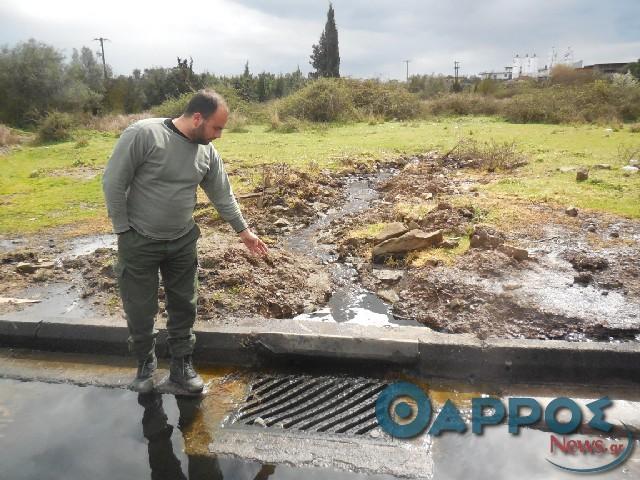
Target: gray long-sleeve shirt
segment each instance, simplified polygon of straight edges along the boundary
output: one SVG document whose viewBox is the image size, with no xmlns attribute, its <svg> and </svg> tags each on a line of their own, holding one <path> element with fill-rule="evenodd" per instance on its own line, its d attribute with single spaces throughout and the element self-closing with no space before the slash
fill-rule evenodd
<svg viewBox="0 0 640 480">
<path fill-rule="evenodd" d="M 197 185 L 201 186 L 223 219 L 229 223 L 237 233 L 248 227 L 236 201 L 222 161 L 212 144 L 202 145 L 191 142 L 166 126 L 162 117 L 138 121 L 128 127 L 121 135 L 109 160 L 103 176 L 103 187 L 108 213 L 112 221 L 114 233 L 121 233 L 132 227 L 141 234 L 154 239 L 171 240 L 181 237 L 194 226 L 193 213 L 195 207 Z"/>
</svg>

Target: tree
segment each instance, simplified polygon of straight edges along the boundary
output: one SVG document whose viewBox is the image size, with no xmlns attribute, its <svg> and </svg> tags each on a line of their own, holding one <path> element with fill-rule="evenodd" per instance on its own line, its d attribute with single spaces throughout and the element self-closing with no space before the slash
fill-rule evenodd
<svg viewBox="0 0 640 480">
<path fill-rule="evenodd" d="M 50 110 L 58 108 L 60 103 L 60 93 L 64 83 L 65 67 L 63 62 L 64 56 L 53 47 L 32 39 L 26 42 L 20 43 L 12 49 L 4 48 L 0 51 L 0 104 L 0 121 L 23 126 L 33 122 Z"/>
<path fill-rule="evenodd" d="M 636 62 L 630 63 L 628 67 L 629 71 L 635 78 L 640 79 L 640 59 Z"/>
<path fill-rule="evenodd" d="M 335 23 L 334 12 L 332 4 L 330 2 L 326 23 L 318 44 L 314 45 L 310 63 L 315 68 L 314 77 L 340 77 L 339 68 L 340 62 L 338 40 L 338 33 Z"/>
</svg>

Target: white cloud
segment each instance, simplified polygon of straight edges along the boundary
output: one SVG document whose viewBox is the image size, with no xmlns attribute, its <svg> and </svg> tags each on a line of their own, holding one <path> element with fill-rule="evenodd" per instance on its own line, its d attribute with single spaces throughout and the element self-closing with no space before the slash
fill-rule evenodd
<svg viewBox="0 0 640 480">
<path fill-rule="evenodd" d="M 633 0 L 611 0 L 605 3 L 598 0 L 460 0 L 447 2 L 432 0 L 363 1 L 333 0 L 340 41 L 341 71 L 344 75 L 404 78 L 403 59 L 411 59 L 410 73 L 452 73 L 454 60 L 461 61 L 462 73 L 475 73 L 487 69 L 498 69 L 510 63 L 514 54 L 536 53 L 545 60 L 553 45 L 561 51 L 571 45 L 577 58 L 586 63 L 635 60 L 640 56 L 640 2 Z M 84 45 L 98 47 L 93 38 L 103 36 L 112 40 L 105 46 L 107 60 L 117 73 L 129 73 L 134 68 L 176 65 L 176 57 L 193 56 L 195 70 L 226 74 L 239 73 L 248 59 L 252 71 L 284 72 L 294 70 L 298 64 L 304 72 L 308 71 L 312 44 L 317 42 L 325 22 L 327 0 L 302 1 L 292 0 L 193 0 L 181 3 L 177 0 L 136 1 L 112 0 L 107 3 L 83 2 L 68 0 L 3 0 L 0 7 L 0 44 L 14 44 L 32 37 L 55 46 L 67 53 Z"/>
</svg>

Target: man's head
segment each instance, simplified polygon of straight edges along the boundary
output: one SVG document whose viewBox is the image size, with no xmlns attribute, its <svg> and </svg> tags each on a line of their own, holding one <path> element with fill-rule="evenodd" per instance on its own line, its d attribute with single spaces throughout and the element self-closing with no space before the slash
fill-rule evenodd
<svg viewBox="0 0 640 480">
<path fill-rule="evenodd" d="M 222 96 L 212 90 L 200 90 L 190 100 L 182 116 L 185 121 L 187 128 L 187 136 L 194 142 L 205 145 L 216 139 L 221 137 L 222 133 L 227 121 L 229 111 L 226 103 Z"/>
</svg>

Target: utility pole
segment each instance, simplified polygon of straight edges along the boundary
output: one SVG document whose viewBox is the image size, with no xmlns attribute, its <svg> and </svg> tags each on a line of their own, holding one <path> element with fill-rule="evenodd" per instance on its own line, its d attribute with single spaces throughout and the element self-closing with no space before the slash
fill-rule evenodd
<svg viewBox="0 0 640 480">
<path fill-rule="evenodd" d="M 106 41 L 110 41 L 109 39 L 101 37 L 97 38 L 92 39 L 95 41 L 99 41 L 101 46 L 101 54 L 98 54 L 101 56 L 103 64 L 103 71 L 105 82 L 107 79 L 106 62 L 105 58 L 104 49 L 104 42 Z"/>
<path fill-rule="evenodd" d="M 454 80 L 454 91 L 456 92 L 461 91 L 458 80 L 458 74 L 460 66 L 460 62 L 456 61 L 454 61 L 454 73 L 455 71 Z"/>
<path fill-rule="evenodd" d="M 409 73 L 409 64 L 411 60 L 403 60 L 404 63 L 406 63 L 406 80 L 408 83 Z"/>
</svg>

